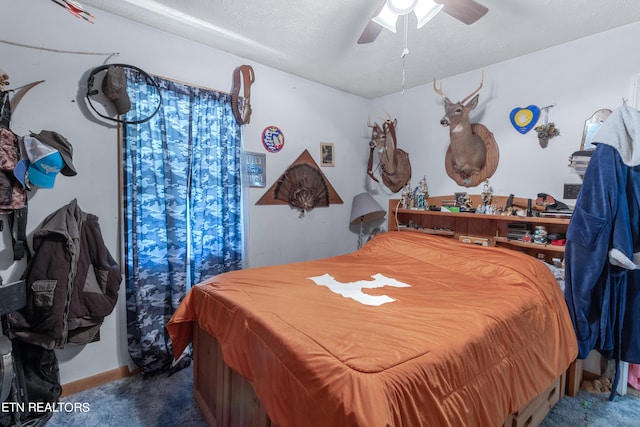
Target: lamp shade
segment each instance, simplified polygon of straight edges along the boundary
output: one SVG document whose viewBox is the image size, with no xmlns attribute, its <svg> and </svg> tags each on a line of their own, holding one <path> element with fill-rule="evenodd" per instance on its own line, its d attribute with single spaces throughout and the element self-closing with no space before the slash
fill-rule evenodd
<svg viewBox="0 0 640 427">
<path fill-rule="evenodd" d="M 379 14 L 373 17 L 372 21 L 393 32 L 396 33 L 396 23 L 398 18 L 398 14 L 394 13 L 389 7 L 386 1 Z"/>
<path fill-rule="evenodd" d="M 417 25 L 418 30 L 423 26 L 439 13 L 443 8 L 445 4 L 437 4 L 430 0 L 421 0 L 415 5 L 414 12 L 418 20 Z"/>
<path fill-rule="evenodd" d="M 383 218 L 386 214 L 386 212 L 369 193 L 365 192 L 357 195 L 354 197 L 351 211 L 350 224 L 367 223 Z"/>
</svg>

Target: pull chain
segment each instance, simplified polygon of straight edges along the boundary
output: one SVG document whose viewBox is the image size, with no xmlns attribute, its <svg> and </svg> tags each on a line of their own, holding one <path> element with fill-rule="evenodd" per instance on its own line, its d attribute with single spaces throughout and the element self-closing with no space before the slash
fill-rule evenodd
<svg viewBox="0 0 640 427">
<path fill-rule="evenodd" d="M 404 14 L 404 48 L 401 55 L 402 63 L 402 95 L 404 95 L 405 89 L 406 78 L 405 67 L 405 57 L 409 54 L 408 45 L 408 14 Z"/>
<path fill-rule="evenodd" d="M 406 78 L 405 69 L 405 63 L 404 54 L 402 57 L 402 84 L 401 82 L 402 88 L 402 93 L 400 94 L 404 95 L 405 89 Z"/>
</svg>

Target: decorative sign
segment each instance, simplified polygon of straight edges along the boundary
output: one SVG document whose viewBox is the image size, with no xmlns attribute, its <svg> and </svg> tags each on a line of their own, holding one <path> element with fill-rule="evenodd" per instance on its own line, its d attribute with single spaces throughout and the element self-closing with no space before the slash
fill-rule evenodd
<svg viewBox="0 0 640 427">
<path fill-rule="evenodd" d="M 266 154 L 262 153 L 244 152 L 243 177 L 250 187 L 266 187 Z"/>
<path fill-rule="evenodd" d="M 516 130 L 522 134 L 525 134 L 533 128 L 537 122 L 540 116 L 541 111 L 540 108 L 534 105 L 530 105 L 524 109 L 519 107 L 512 110 L 510 114 L 510 119 L 512 124 Z"/>
<path fill-rule="evenodd" d="M 283 148 L 285 140 L 283 133 L 278 127 L 274 126 L 268 126 L 263 130 L 262 135 L 262 141 L 263 145 L 267 151 L 274 153 L 278 152 Z"/>
</svg>

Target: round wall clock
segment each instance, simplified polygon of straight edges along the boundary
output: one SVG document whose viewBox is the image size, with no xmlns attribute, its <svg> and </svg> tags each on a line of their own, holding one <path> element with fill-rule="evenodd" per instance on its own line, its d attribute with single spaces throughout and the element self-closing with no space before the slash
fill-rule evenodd
<svg viewBox="0 0 640 427">
<path fill-rule="evenodd" d="M 267 151 L 274 153 L 279 152 L 283 148 L 285 140 L 283 132 L 279 128 L 275 126 L 268 126 L 263 130 L 262 135 L 262 141 L 263 145 Z"/>
</svg>

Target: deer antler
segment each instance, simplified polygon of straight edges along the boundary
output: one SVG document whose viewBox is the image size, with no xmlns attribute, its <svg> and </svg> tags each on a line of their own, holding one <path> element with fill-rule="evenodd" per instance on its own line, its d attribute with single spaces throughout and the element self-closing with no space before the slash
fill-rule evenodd
<svg viewBox="0 0 640 427">
<path fill-rule="evenodd" d="M 461 101 L 459 102 L 462 104 L 463 104 L 469 99 L 477 93 L 479 92 L 483 85 L 483 82 L 484 74 L 482 71 L 482 75 L 480 84 L 478 88 Z"/>
<path fill-rule="evenodd" d="M 19 87 L 14 89 L 13 88 L 14 94 L 10 102 L 10 107 L 12 111 L 16 110 L 18 104 L 28 91 L 39 84 L 43 83 L 46 80 L 39 80 Z"/>
<path fill-rule="evenodd" d="M 440 88 L 437 88 L 436 85 L 436 80 L 434 77 L 433 83 L 434 91 L 438 94 L 444 98 L 447 98 L 443 91 L 442 90 L 442 83 L 440 83 Z"/>
</svg>

